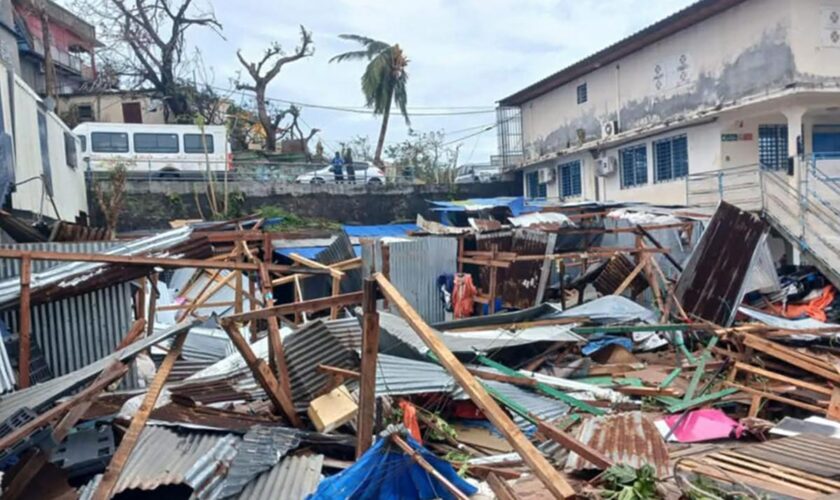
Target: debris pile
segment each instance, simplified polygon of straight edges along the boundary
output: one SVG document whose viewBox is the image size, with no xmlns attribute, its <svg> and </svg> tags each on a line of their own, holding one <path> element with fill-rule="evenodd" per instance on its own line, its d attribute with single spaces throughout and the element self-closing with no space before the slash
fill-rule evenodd
<svg viewBox="0 0 840 500">
<path fill-rule="evenodd" d="M 835 286 L 814 268 L 788 263 L 780 253 L 781 239 L 763 218 L 722 202 L 714 213 L 637 204 L 530 205 L 517 198 L 433 203 L 434 221 L 418 216 L 415 224 L 343 227 L 340 231 L 274 232 L 261 217 L 193 224 L 132 240 L 96 241 L 97 230 L 63 231 L 61 239 L 0 247 L 0 465 L 3 498 L 367 498 L 661 498 L 820 497 L 840 493 L 840 359 L 834 341 L 840 330 Z"/>
</svg>

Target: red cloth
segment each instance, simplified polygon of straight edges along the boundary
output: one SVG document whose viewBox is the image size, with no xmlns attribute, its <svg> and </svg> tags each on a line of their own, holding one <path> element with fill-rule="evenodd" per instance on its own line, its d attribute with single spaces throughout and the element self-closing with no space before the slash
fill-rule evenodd
<svg viewBox="0 0 840 500">
<path fill-rule="evenodd" d="M 410 434 L 418 443 L 422 444 L 422 438 L 416 414 L 416 409 L 410 402 L 403 400 L 398 403 L 403 412 L 403 422 Z"/>
<path fill-rule="evenodd" d="M 473 283 L 471 274 L 460 273 L 455 275 L 453 283 L 452 303 L 455 318 L 462 318 L 472 316 L 474 308 L 474 298 L 477 294 L 477 290 Z"/>
</svg>

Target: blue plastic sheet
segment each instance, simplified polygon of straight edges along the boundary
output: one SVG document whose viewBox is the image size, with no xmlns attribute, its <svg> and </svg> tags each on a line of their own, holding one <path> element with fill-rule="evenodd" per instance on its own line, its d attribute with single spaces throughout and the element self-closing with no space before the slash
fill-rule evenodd
<svg viewBox="0 0 840 500">
<path fill-rule="evenodd" d="M 387 439 L 383 438 L 378 440 L 353 466 L 336 475 L 324 479 L 308 500 L 362 499 L 403 500 L 425 500 L 439 498 L 446 500 L 454 498 L 444 486 Z M 408 435 L 403 439 L 430 464 L 458 489 L 468 496 L 474 495 L 478 490 L 458 476 L 450 464 L 440 459 L 424 448 Z"/>
<path fill-rule="evenodd" d="M 581 353 L 586 356 L 596 352 L 609 345 L 615 344 L 619 345 L 632 352 L 633 348 L 633 341 L 629 338 L 623 337 L 606 336 L 590 340 L 581 350 Z"/>
</svg>

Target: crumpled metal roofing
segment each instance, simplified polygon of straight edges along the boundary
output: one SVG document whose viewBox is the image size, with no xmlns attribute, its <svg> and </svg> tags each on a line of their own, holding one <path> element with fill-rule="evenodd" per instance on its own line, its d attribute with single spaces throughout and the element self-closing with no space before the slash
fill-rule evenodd
<svg viewBox="0 0 840 500">
<path fill-rule="evenodd" d="M 188 484 L 199 494 L 205 490 L 211 491 L 215 485 L 213 478 L 218 466 L 222 464 L 229 464 L 235 455 L 240 439 L 237 435 L 201 432 L 176 432 L 167 427 L 147 426 L 143 430 L 121 473 L 114 489 L 114 495 L 131 489 L 152 490 L 165 485 Z"/>
<path fill-rule="evenodd" d="M 89 262 L 66 262 L 45 270 L 31 273 L 31 287 L 33 291 L 47 285 L 67 283 L 77 284 L 97 274 L 99 270 L 109 264 Z M 145 238 L 134 240 L 128 243 L 111 248 L 101 253 L 108 255 L 120 255 L 124 256 L 137 255 L 164 250 L 187 240 L 193 230 L 188 226 L 161 233 Z M 19 279 L 14 278 L 0 281 L 0 304 L 16 300 L 20 295 L 20 286 Z"/>
<path fill-rule="evenodd" d="M 491 390 L 520 405 L 542 420 L 549 421 L 558 419 L 568 414 L 570 409 L 569 405 L 563 402 L 514 385 L 502 382 L 487 380 L 483 380 L 482 384 Z M 526 433 L 533 432 L 536 428 L 530 421 L 515 412 L 510 411 L 513 421 Z M 460 388 L 455 397 L 461 396 L 462 392 Z"/>
<path fill-rule="evenodd" d="M 161 341 L 176 335 L 192 327 L 194 323 L 186 322 L 174 326 L 166 330 L 140 340 L 112 355 L 101 359 L 85 367 L 61 377 L 56 378 L 10 394 L 0 399 L 0 423 L 22 408 L 29 408 L 37 412 L 41 412 L 48 408 L 52 403 L 62 396 L 95 377 L 116 359 L 127 361 L 140 352 Z"/>
<path fill-rule="evenodd" d="M 13 391 L 15 386 L 15 375 L 3 341 L 0 339 L 0 394 L 7 392 Z"/>
<path fill-rule="evenodd" d="M 388 244 L 389 266 L 389 280 L 428 324 L 444 320 L 445 316 L 444 304 L 439 297 L 440 293 L 436 278 L 441 275 L 451 275 L 457 272 L 457 240 L 450 237 L 430 236 L 402 242 L 393 242 Z"/>
<path fill-rule="evenodd" d="M 436 332 L 439 337 L 450 350 L 457 353 L 471 353 L 475 351 L 486 352 L 491 350 L 541 342 L 580 342 L 586 340 L 572 331 L 572 325 L 557 325 L 555 326 L 526 328 L 515 332 L 497 329 L 481 329 L 480 331 L 451 333 L 443 332 Z M 390 339 L 383 339 L 386 344 L 383 350 L 396 349 L 396 344 L 402 344 L 423 355 L 430 350 L 402 317 L 385 312 L 380 312 L 380 330 L 384 337 L 390 336 Z"/>
<path fill-rule="evenodd" d="M 291 456 L 284 459 L 270 470 L 261 474 L 244 489 L 238 498 L 242 500 L 267 500 L 290 499 L 302 499 L 306 498 L 315 491 L 322 478 L 323 455 L 302 455 L 300 456 Z"/>
<path fill-rule="evenodd" d="M 214 498 L 228 498 L 238 494 L 256 477 L 274 466 L 291 450 L 297 447 L 300 442 L 299 432 L 293 429 L 278 427 L 254 426 L 244 435 L 236 456 L 231 463 L 226 476 L 218 490 Z"/>
<path fill-rule="evenodd" d="M 600 417 L 593 417 L 584 421 L 578 429 L 576 438 L 584 444 L 602 453 L 614 463 L 639 468 L 646 464 L 653 465 L 659 478 L 669 477 L 670 473 L 668 448 L 654 424 L 641 411 L 635 411 Z M 565 466 L 565 472 L 572 472 L 587 469 L 596 469 L 596 467 L 572 451 L 568 456 Z"/>
<path fill-rule="evenodd" d="M 657 314 L 643 306 L 625 297 L 617 295 L 607 295 L 563 311 L 557 307 L 557 313 L 552 317 L 586 317 L 591 321 L 601 323 L 623 323 L 633 321 L 642 321 L 646 323 L 658 323 L 658 318 Z"/>
<path fill-rule="evenodd" d="M 434 363 L 408 359 L 383 353 L 379 353 L 377 357 L 376 380 L 376 396 L 389 395 L 405 395 L 455 391 L 458 387 L 452 376 L 446 372 L 444 368 Z"/>
</svg>

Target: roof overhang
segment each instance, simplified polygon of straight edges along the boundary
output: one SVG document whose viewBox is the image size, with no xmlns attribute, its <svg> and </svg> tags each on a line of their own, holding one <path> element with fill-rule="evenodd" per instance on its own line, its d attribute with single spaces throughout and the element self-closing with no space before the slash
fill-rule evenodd
<svg viewBox="0 0 840 500">
<path fill-rule="evenodd" d="M 617 61 L 645 47 L 742 3 L 747 0 L 701 0 L 668 17 L 610 46 L 515 93 L 499 100 L 499 106 L 518 106 L 613 62 Z"/>
</svg>

